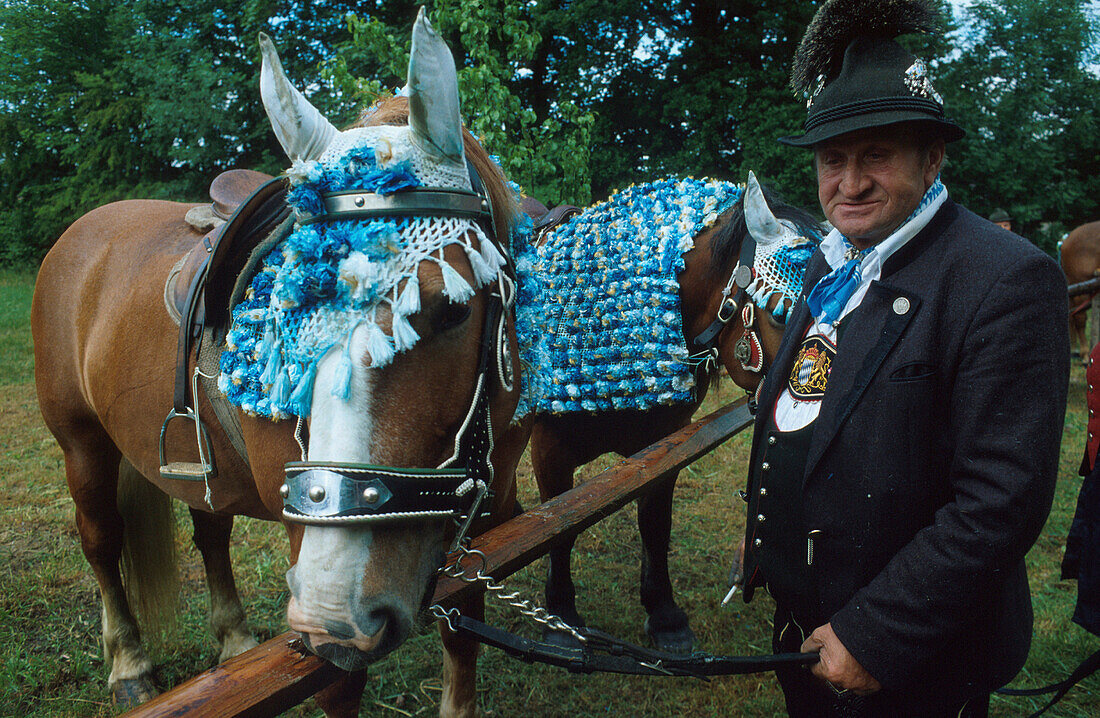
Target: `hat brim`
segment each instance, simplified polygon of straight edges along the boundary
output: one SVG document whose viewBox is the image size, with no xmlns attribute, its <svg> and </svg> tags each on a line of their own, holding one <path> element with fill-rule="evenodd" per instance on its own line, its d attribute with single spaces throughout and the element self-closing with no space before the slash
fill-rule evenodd
<svg viewBox="0 0 1100 718">
<path fill-rule="evenodd" d="M 780 137 L 778 141 L 789 146 L 811 148 L 816 144 L 848 133 L 864 129 L 887 126 L 900 123 L 918 121 L 935 127 L 941 137 L 947 142 L 953 142 L 963 138 L 966 134 L 965 130 L 950 120 L 934 118 L 923 112 L 902 110 L 885 111 L 856 115 L 839 119 L 819 125 L 803 135 Z"/>
</svg>

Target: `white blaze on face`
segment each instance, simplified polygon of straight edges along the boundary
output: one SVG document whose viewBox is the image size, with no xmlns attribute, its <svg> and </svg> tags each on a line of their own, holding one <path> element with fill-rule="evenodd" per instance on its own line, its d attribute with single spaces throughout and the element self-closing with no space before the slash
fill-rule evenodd
<svg viewBox="0 0 1100 718">
<path fill-rule="evenodd" d="M 356 611 L 362 604 L 362 581 L 370 558 L 373 533 L 369 527 L 363 525 L 342 527 L 306 526 L 297 563 L 287 574 L 292 596 L 288 610 L 288 621 L 295 630 L 313 635 L 326 632 L 333 625 L 358 626 Z M 329 350 L 319 363 L 312 402 L 308 460 L 312 462 L 341 462 L 370 463 L 372 424 L 370 408 L 374 373 L 359 359 L 366 356 L 366 327 L 360 326 L 350 335 L 352 366 L 349 401 L 333 396 L 327 388 L 333 386 L 333 377 L 342 359 L 343 347 L 338 345 Z"/>
<path fill-rule="evenodd" d="M 347 401 L 332 395 L 331 389 L 335 384 L 334 378 L 342 359 L 344 347 L 339 344 L 330 349 L 318 363 L 311 408 L 310 437 L 308 451 L 308 461 L 371 463 L 373 421 L 371 414 L 372 383 L 377 372 L 364 365 L 363 359 L 370 356 L 367 350 L 367 324 L 360 324 L 351 334 L 349 352 L 351 360 L 351 375 L 349 397 Z"/>
</svg>

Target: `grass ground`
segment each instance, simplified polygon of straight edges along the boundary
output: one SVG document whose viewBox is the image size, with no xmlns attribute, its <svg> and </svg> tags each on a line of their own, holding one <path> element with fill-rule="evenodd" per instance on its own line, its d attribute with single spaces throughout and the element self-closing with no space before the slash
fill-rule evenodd
<svg viewBox="0 0 1100 718">
<path fill-rule="evenodd" d="M 40 419 L 35 400 L 28 314 L 34 277 L 26 273 L 0 272 L 0 471 L 5 487 L 0 492 L 0 716 L 113 716 L 105 691 L 107 670 L 101 658 L 98 599 L 94 581 L 80 551 L 60 453 Z M 598 716 L 770 716 L 781 714 L 781 697 L 770 675 L 721 678 L 707 683 L 690 679 L 571 675 L 558 669 L 522 664 L 488 648 L 480 661 L 480 703 L 487 715 L 584 718 Z M 683 472 L 678 483 L 672 553 L 674 585 L 704 649 L 721 654 L 769 653 L 771 603 L 766 599 L 720 607 L 729 561 L 743 525 L 740 501 L 735 499 L 747 459 L 747 436 L 736 437 Z M 1085 431 L 1083 370 L 1073 369 L 1058 490 L 1050 520 L 1028 558 L 1036 620 L 1032 653 L 1016 684 L 1039 685 L 1064 677 L 1099 641 L 1069 621 L 1076 594 L 1076 583 L 1058 580 L 1058 568 L 1080 481 L 1076 475 Z M 639 546 L 632 506 L 602 522 L 579 538 L 574 561 L 580 608 L 591 624 L 640 643 L 644 613 L 637 601 Z M 257 637 L 262 640 L 284 631 L 286 545 L 279 526 L 244 518 L 235 525 L 233 550 L 239 585 Z M 182 591 L 178 627 L 152 648 L 160 685 L 166 688 L 212 666 L 217 649 L 206 628 L 206 603 L 200 558 L 190 543 L 187 511 L 177 505 Z M 372 668 L 361 715 L 378 716 L 434 715 L 439 696 L 440 648 L 435 633 L 427 631 Z M 1048 716 L 1100 716 L 1100 679 L 1093 677 L 1079 686 Z M 994 697 L 993 716 L 1024 716 L 1042 704 L 1034 699 Z M 540 596 L 543 567 L 541 560 L 507 581 L 527 595 Z M 489 622 L 533 635 L 515 613 L 490 605 Z M 528 463 L 520 475 L 521 501 L 528 507 L 538 502 Z M 728 381 L 704 409 L 735 399 L 739 392 Z M 611 463 L 607 457 L 582 470 L 589 477 Z M 288 715 L 321 715 L 310 702 Z"/>
</svg>

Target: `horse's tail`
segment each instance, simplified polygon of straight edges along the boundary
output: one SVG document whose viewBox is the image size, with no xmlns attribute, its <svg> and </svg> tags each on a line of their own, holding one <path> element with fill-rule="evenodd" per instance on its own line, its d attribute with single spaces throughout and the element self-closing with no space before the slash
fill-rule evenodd
<svg viewBox="0 0 1100 718">
<path fill-rule="evenodd" d="M 117 504 L 124 523 L 124 538 L 120 565 L 129 605 L 136 613 L 148 637 L 155 638 L 174 623 L 177 613 L 180 586 L 177 565 L 175 518 L 170 497 L 143 476 L 124 458 L 120 465 L 117 498 Z"/>
</svg>

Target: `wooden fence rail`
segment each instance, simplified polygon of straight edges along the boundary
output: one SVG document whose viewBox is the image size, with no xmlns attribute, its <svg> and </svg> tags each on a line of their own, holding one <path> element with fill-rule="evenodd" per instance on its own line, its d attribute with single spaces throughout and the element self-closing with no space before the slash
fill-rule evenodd
<svg viewBox="0 0 1100 718">
<path fill-rule="evenodd" d="M 1070 297 L 1073 297 L 1100 291 L 1100 277 L 1094 278 L 1067 286 L 1067 292 Z"/>
<path fill-rule="evenodd" d="M 486 554 L 485 573 L 500 581 L 546 553 L 556 537 L 577 533 L 612 514 L 644 492 L 647 487 L 695 461 L 750 425 L 753 420 L 743 399 L 730 404 L 693 423 L 570 490 L 473 539 L 471 547 Z M 305 651 L 296 634 L 287 632 L 213 668 L 125 714 L 126 718 L 144 718 L 185 715 L 191 718 L 242 718 L 274 715 L 291 708 L 334 681 L 341 673 L 333 665 Z M 447 607 L 467 597 L 476 588 L 457 579 L 441 577 L 433 600 Z"/>
</svg>

